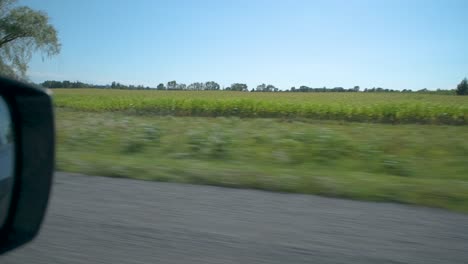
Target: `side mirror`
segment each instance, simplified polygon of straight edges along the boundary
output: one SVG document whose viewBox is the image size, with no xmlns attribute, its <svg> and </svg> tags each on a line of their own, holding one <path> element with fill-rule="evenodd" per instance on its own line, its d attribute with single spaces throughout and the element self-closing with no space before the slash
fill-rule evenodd
<svg viewBox="0 0 468 264">
<path fill-rule="evenodd" d="M 54 140 L 55 136 L 54 127 L 53 108 L 51 98 L 45 89 L 0 77 L 0 254 L 11 250 L 28 242 L 34 238 L 39 230 L 47 208 L 54 166 Z"/>
</svg>

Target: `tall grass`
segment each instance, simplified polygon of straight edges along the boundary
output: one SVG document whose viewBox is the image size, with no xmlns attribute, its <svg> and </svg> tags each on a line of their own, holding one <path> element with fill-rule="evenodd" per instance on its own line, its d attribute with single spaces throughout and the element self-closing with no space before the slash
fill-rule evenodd
<svg viewBox="0 0 468 264">
<path fill-rule="evenodd" d="M 376 201 L 398 202 L 445 208 L 468 213 L 468 162 L 468 141 L 460 135 L 468 135 L 468 126 L 436 125 L 397 125 L 327 121 L 302 122 L 278 119 L 223 117 L 217 118 L 132 115 L 118 112 L 86 112 L 60 108 L 57 112 L 57 168 L 61 170 L 96 175 L 164 181 L 204 184 L 287 192 L 306 193 Z"/>
</svg>

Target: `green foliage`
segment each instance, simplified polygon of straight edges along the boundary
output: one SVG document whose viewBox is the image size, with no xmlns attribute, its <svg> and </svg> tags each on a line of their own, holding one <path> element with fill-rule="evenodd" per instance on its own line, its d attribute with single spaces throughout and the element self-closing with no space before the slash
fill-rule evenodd
<svg viewBox="0 0 468 264">
<path fill-rule="evenodd" d="M 394 155 L 385 155 L 382 157 L 382 161 L 381 166 L 382 172 L 393 175 L 402 176 L 410 176 L 412 172 L 408 169 L 412 166 L 408 163 L 398 157 Z"/>
<path fill-rule="evenodd" d="M 16 74 L 14 69 L 4 62 L 2 57 L 0 55 L 0 74 L 16 79 L 18 76 Z"/>
<path fill-rule="evenodd" d="M 167 90 L 176 90 L 177 88 L 177 83 L 174 79 L 174 81 L 169 81 L 167 84 Z"/>
<path fill-rule="evenodd" d="M 158 85 L 156 89 L 159 90 L 166 90 L 166 88 L 164 84 L 162 83 L 158 84 Z"/>
<path fill-rule="evenodd" d="M 167 91 L 141 91 L 119 90 L 89 89 L 55 89 L 54 94 L 54 102 L 57 107 L 65 107 L 88 111 L 124 111 L 141 114 L 152 115 L 199 116 L 208 116 L 212 117 L 225 116 L 251 117 L 321 120 L 334 120 L 399 124 L 400 123 L 445 124 L 463 125 L 468 124 L 468 98 L 443 95 L 420 94 L 366 93 L 255 93 L 208 91 L 185 91 L 181 92 Z"/>
<path fill-rule="evenodd" d="M 236 91 L 248 91 L 248 86 L 245 84 L 237 83 L 235 83 L 231 85 L 227 90 Z"/>
<path fill-rule="evenodd" d="M 40 84 L 42 87 L 49 88 L 80 88 L 91 87 L 91 85 L 86 83 L 83 83 L 78 81 L 74 82 L 68 81 L 55 81 L 47 80 Z"/>
<path fill-rule="evenodd" d="M 456 94 L 459 95 L 468 95 L 468 82 L 467 78 L 464 78 L 461 82 L 461 83 L 457 85 Z"/>
<path fill-rule="evenodd" d="M 122 153 L 126 154 L 130 154 L 142 152 L 144 149 L 146 145 L 146 142 L 140 138 L 136 138 L 128 137 L 130 138 L 126 138 L 122 143 Z"/>
<path fill-rule="evenodd" d="M 27 7 L 12 7 L 15 1 L 4 0 L 0 0 L 0 67 L 2 73 L 13 77 L 18 75 L 23 78 L 27 70 L 27 65 L 34 51 L 41 51 L 43 55 L 48 56 L 57 55 L 60 51 L 60 45 L 55 28 L 49 24 L 47 15 L 43 12 L 33 10 Z"/>
<path fill-rule="evenodd" d="M 72 171 L 100 175 L 237 187 L 289 192 L 309 193 L 357 199 L 398 202 L 446 208 L 468 212 L 468 165 L 466 158 L 468 151 L 468 141 L 459 135 L 468 134 L 468 126 L 434 125 L 397 125 L 327 121 L 294 121 L 281 119 L 224 117 L 212 118 L 139 115 L 117 112 L 104 112 L 94 113 L 57 108 L 57 161 L 59 170 Z"/>
<path fill-rule="evenodd" d="M 213 81 L 208 81 L 210 82 L 206 82 L 204 86 L 205 90 L 220 90 L 220 85 L 217 83 Z"/>
<path fill-rule="evenodd" d="M 191 153 L 192 153 L 192 157 L 201 158 L 222 159 L 227 157 L 229 153 L 229 147 L 231 140 L 229 136 L 223 131 L 202 131 L 194 130 L 188 132 L 187 137 L 188 137 L 187 144 Z"/>
</svg>

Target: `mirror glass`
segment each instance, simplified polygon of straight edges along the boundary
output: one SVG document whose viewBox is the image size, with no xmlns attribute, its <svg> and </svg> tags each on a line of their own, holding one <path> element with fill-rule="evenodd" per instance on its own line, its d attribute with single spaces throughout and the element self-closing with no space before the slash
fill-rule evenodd
<svg viewBox="0 0 468 264">
<path fill-rule="evenodd" d="M 7 218 L 12 194 L 14 178 L 15 152 L 14 137 L 12 120 L 9 106 L 3 97 L 0 94 L 0 228 L 2 228 Z"/>
</svg>

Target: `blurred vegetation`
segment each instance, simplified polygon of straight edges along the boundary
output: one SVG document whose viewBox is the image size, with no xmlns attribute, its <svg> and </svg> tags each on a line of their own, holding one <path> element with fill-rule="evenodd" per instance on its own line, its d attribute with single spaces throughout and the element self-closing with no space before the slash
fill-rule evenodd
<svg viewBox="0 0 468 264">
<path fill-rule="evenodd" d="M 84 100 L 80 96 L 90 99 L 85 90 L 83 95 L 68 96 L 64 91 L 56 94 L 56 105 L 66 105 L 72 108 L 57 108 L 58 153 L 57 158 L 58 170 L 116 177 L 125 177 L 148 180 L 203 184 L 286 192 L 305 193 L 364 200 L 406 203 L 468 212 L 468 140 L 460 135 L 468 135 L 468 126 L 404 124 L 400 125 L 311 120 L 307 119 L 216 117 L 184 117 L 141 115 L 136 112 L 87 112 L 73 109 L 100 110 L 112 105 L 125 108 L 141 99 L 141 108 L 159 98 L 158 93 L 152 94 L 131 92 L 136 97 L 128 99 L 118 94 L 112 99 L 106 97 L 107 90 L 95 95 L 96 100 Z M 463 102 L 438 96 L 434 101 L 447 107 L 454 106 L 464 109 Z M 378 105 L 382 102 L 391 102 L 397 98 L 361 97 Z M 404 100 L 428 102 L 428 96 L 418 97 L 398 98 Z M 292 102 L 304 100 L 300 97 L 290 97 Z M 327 95 L 323 95 L 320 100 L 333 100 Z M 338 103 L 345 98 L 334 97 Z M 358 107 L 352 99 L 349 105 Z M 96 102 L 103 102 L 94 109 Z M 201 99 L 194 97 L 192 103 Z M 273 99 L 268 103 L 280 102 Z M 187 101 L 182 100 L 180 104 L 184 105 Z"/>
<path fill-rule="evenodd" d="M 55 106 L 79 110 L 99 112 L 106 111 L 121 111 L 143 115 L 203 116 L 209 117 L 228 116 L 297 119 L 335 120 L 400 124 L 410 123 L 429 124 L 441 124 L 464 125 L 468 124 L 468 97 L 461 97 L 445 95 L 420 94 L 372 93 L 255 93 L 220 91 L 165 91 L 90 89 L 54 89 Z"/>
</svg>

